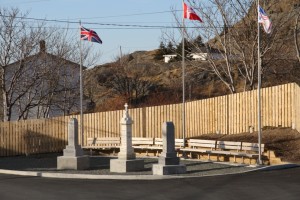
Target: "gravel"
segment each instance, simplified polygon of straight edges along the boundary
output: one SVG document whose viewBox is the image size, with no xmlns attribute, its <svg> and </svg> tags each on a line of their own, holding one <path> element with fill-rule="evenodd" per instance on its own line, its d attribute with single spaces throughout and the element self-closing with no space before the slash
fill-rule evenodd
<svg viewBox="0 0 300 200">
<path fill-rule="evenodd" d="M 61 154 L 40 154 L 36 155 L 25 156 L 7 157 L 0 157 L 0 169 L 18 170 L 25 171 L 48 172 L 58 173 L 79 174 L 85 174 L 108 175 L 115 175 L 120 173 L 112 173 L 109 169 L 109 165 L 110 159 L 116 159 L 116 157 L 102 156 L 90 156 L 90 169 L 86 170 L 57 170 L 57 156 L 61 156 Z M 184 176 L 197 176 L 214 175 L 221 174 L 236 173 L 248 171 L 254 168 L 249 168 L 249 166 L 241 165 L 236 165 L 225 163 L 220 163 L 208 162 L 197 160 L 186 160 L 182 159 L 180 164 L 185 164 L 187 167 L 187 172 Z M 145 167 L 144 171 L 134 172 L 122 173 L 122 175 L 152 175 L 152 165 L 158 163 L 157 157 L 143 157 L 137 159 L 144 159 Z"/>
</svg>

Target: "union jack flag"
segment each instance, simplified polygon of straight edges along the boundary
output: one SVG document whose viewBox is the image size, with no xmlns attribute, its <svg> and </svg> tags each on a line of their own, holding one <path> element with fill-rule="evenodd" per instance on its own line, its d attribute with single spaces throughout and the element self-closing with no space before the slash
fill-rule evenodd
<svg viewBox="0 0 300 200">
<path fill-rule="evenodd" d="M 102 44 L 102 41 L 95 31 L 85 28 L 81 26 L 80 29 L 81 27 L 81 40 L 87 40 L 92 42 L 96 42 Z"/>
<path fill-rule="evenodd" d="M 271 33 L 272 24 L 271 21 L 264 10 L 263 9 L 263 8 L 259 6 L 258 21 L 258 23 L 261 23 L 263 25 L 265 32 L 269 34 L 270 33 Z"/>
</svg>

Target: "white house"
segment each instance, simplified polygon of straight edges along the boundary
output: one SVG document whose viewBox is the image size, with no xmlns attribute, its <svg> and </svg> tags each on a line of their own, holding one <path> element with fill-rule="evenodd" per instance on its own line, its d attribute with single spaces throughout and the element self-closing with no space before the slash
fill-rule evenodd
<svg viewBox="0 0 300 200">
<path fill-rule="evenodd" d="M 213 60 L 218 60 L 223 59 L 223 57 L 221 53 L 191 53 L 190 56 L 192 59 L 197 60 L 204 61 L 209 59 L 210 57 Z"/>
<path fill-rule="evenodd" d="M 163 55 L 164 59 L 165 64 L 166 63 L 168 63 L 174 58 L 178 56 L 175 54 L 171 54 L 169 55 Z"/>
<path fill-rule="evenodd" d="M 198 52 L 194 52 L 189 55 L 192 59 L 200 61 L 204 61 L 210 59 L 214 60 L 218 60 L 223 59 L 223 57 L 220 51 L 216 49 L 211 48 L 201 47 L 201 48 L 196 51 Z"/>
<path fill-rule="evenodd" d="M 46 52 L 45 42 L 43 40 L 40 44 L 40 51 L 36 54 L 6 66 L 4 78 L 5 80 L 5 88 L 7 95 L 3 96 L 3 118 L 10 121 L 22 119 L 44 118 L 70 114 L 70 113 L 79 111 L 79 90 L 80 68 L 78 64 Z"/>
</svg>

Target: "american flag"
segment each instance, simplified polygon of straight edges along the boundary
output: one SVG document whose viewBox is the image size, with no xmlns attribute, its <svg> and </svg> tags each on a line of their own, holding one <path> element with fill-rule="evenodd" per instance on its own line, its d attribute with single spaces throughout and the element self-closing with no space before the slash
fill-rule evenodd
<svg viewBox="0 0 300 200">
<path fill-rule="evenodd" d="M 87 40 L 92 42 L 96 42 L 102 44 L 102 41 L 95 31 L 85 28 L 81 26 L 80 29 L 81 27 L 81 40 Z"/>
<path fill-rule="evenodd" d="M 263 25 L 265 32 L 269 34 L 270 33 L 271 33 L 272 24 L 271 21 L 264 10 L 263 9 L 263 8 L 259 6 L 258 21 L 258 23 L 261 23 Z"/>
</svg>

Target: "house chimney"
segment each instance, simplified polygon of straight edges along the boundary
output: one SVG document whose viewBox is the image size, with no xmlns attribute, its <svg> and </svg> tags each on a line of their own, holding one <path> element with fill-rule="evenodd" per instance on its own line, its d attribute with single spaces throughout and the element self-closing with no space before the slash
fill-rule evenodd
<svg viewBox="0 0 300 200">
<path fill-rule="evenodd" d="M 45 53 L 46 51 L 46 44 L 44 40 L 41 40 L 40 43 L 40 53 Z"/>
</svg>

